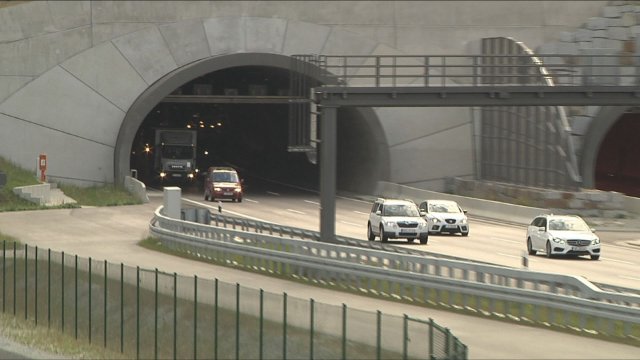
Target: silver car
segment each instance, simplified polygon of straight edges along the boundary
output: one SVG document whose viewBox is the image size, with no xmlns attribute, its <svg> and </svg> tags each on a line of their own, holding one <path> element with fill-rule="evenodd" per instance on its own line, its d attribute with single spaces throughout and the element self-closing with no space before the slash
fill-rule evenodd
<svg viewBox="0 0 640 360">
<path fill-rule="evenodd" d="M 592 260 L 598 260 L 601 254 L 600 239 L 581 217 L 574 215 L 561 215 L 545 214 L 536 217 L 529 225 L 527 231 L 527 250 L 529 255 L 534 255 L 539 251 L 544 251 L 549 258 L 557 255 L 568 256 L 572 256 L 589 255 Z"/>
<path fill-rule="evenodd" d="M 391 199 L 386 199 L 378 198 L 373 204 L 367 225 L 367 236 L 369 241 L 373 241 L 378 235 L 383 243 L 391 239 L 405 238 L 409 243 L 418 238 L 421 244 L 427 244 L 428 240 L 428 232 L 427 223 L 421 216 L 415 203 L 409 200 Z"/>
<path fill-rule="evenodd" d="M 436 234 L 447 233 L 452 234 L 459 233 L 463 236 L 468 236 L 470 229 L 467 216 L 467 211 L 462 209 L 455 201 L 447 200 L 425 200 L 420 203 L 419 208 L 420 212 L 426 214 L 424 217 L 427 221 L 429 225 L 429 234 Z"/>
</svg>

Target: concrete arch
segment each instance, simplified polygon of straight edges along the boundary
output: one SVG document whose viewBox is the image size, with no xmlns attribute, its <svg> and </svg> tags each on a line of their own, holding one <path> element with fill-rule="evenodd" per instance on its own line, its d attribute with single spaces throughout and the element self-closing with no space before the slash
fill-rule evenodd
<svg viewBox="0 0 640 360">
<path fill-rule="evenodd" d="M 623 107 L 608 106 L 601 107 L 599 112 L 594 116 L 586 133 L 583 138 L 583 148 L 581 164 L 581 169 L 583 177 L 583 186 L 586 188 L 595 188 L 595 176 L 598 154 L 600 150 L 602 142 L 607 135 L 612 126 L 617 122 L 620 117 L 629 107 Z"/>
<path fill-rule="evenodd" d="M 188 79 L 218 69 L 241 65 L 272 65 L 287 69 L 292 54 L 363 55 L 403 55 L 400 51 L 335 25 L 321 25 L 293 19 L 237 16 L 225 16 L 184 20 L 168 23 L 152 23 L 138 24 L 134 31 L 101 42 L 59 62 L 7 97 L 0 104 L 0 119 L 6 131 L 15 135 L 0 144 L 0 153 L 26 168 L 31 168 L 39 152 L 46 152 L 50 157 L 49 179 L 86 186 L 118 182 L 127 171 L 129 145 L 124 142 L 135 135 L 135 127 L 157 101 Z M 440 190 L 444 189 L 444 179 L 451 176 L 473 177 L 472 121 L 467 108 L 373 108 L 356 110 L 370 124 L 374 139 L 366 150 L 376 153 L 374 174 L 368 175 L 368 181 L 387 180 L 412 186 Z"/>
<path fill-rule="evenodd" d="M 182 85 L 205 74 L 233 67 L 248 66 L 264 66 L 285 69 L 291 69 L 293 60 L 288 56 L 264 53 L 237 53 L 212 57 L 195 62 L 177 69 L 157 81 L 143 92 L 132 105 L 123 120 L 115 146 L 114 157 L 114 174 L 116 181 L 122 182 L 124 176 L 129 174 L 130 170 L 129 166 L 131 147 L 137 131 L 148 113 L 165 97 Z M 372 142 L 381 146 L 374 146 L 379 152 L 373 157 L 379 160 L 373 174 L 386 178 L 388 174 L 388 166 L 389 158 L 384 133 L 374 112 L 364 108 L 360 113 L 367 123 L 372 135 Z M 327 77 L 320 75 L 314 79 L 328 84 L 331 80 Z M 320 70 L 314 73 L 321 74 Z"/>
</svg>

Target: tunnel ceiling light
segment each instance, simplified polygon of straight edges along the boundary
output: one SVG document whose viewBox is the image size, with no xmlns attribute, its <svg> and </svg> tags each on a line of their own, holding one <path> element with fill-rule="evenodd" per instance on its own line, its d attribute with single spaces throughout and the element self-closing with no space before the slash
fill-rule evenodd
<svg viewBox="0 0 640 360">
<path fill-rule="evenodd" d="M 191 125 L 189 124 L 186 125 L 187 128 L 191 128 Z"/>
</svg>

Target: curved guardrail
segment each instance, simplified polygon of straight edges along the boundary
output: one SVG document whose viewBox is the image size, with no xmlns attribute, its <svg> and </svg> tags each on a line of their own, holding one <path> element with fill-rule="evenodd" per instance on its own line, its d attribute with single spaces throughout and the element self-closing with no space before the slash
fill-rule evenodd
<svg viewBox="0 0 640 360">
<path fill-rule="evenodd" d="M 279 226 L 281 233 L 265 233 L 265 224 L 251 223 L 256 226 L 240 228 L 230 217 L 214 214 L 210 225 L 167 218 L 159 207 L 150 225 L 151 232 L 167 246 L 175 250 L 196 254 L 224 264 L 380 297 L 457 309 L 463 311 L 547 326 L 569 327 L 577 331 L 590 334 L 603 334 L 616 338 L 640 339 L 640 295 L 604 291 L 582 278 L 524 270 L 451 259 L 435 258 L 424 254 L 407 254 L 357 246 L 310 241 L 302 237 L 316 237 L 311 231 Z"/>
</svg>

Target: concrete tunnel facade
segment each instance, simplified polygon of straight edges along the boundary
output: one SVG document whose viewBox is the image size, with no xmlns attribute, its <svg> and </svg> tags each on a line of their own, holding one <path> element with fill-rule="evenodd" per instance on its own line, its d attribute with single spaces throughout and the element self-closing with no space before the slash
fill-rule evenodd
<svg viewBox="0 0 640 360">
<path fill-rule="evenodd" d="M 129 173 L 129 156 L 135 132 L 149 110 L 163 97 L 187 81 L 206 73 L 240 65 L 260 65 L 286 68 L 291 54 L 358 55 L 464 54 L 469 43 L 485 36 L 511 36 L 535 47 L 551 41 L 555 32 L 576 28 L 586 19 L 595 14 L 608 2 L 581 2 L 525 1 L 519 5 L 528 12 L 504 10 L 498 2 L 468 3 L 464 7 L 444 2 L 341 2 L 330 8 L 319 2 L 228 2 L 206 1 L 178 2 L 118 2 L 76 1 L 70 2 L 30 2 L 0 9 L 0 81 L 0 122 L 3 128 L 0 155 L 27 169 L 33 169 L 39 152 L 49 155 L 49 179 L 86 186 L 118 182 Z M 369 182 L 385 180 L 442 192 L 446 177 L 475 178 L 474 121 L 471 108 L 375 108 L 358 110 L 372 130 L 367 140 L 375 145 L 377 163 L 366 177 Z M 604 138 L 607 129 L 589 135 Z M 558 7 L 569 11 L 564 16 Z"/>
</svg>

